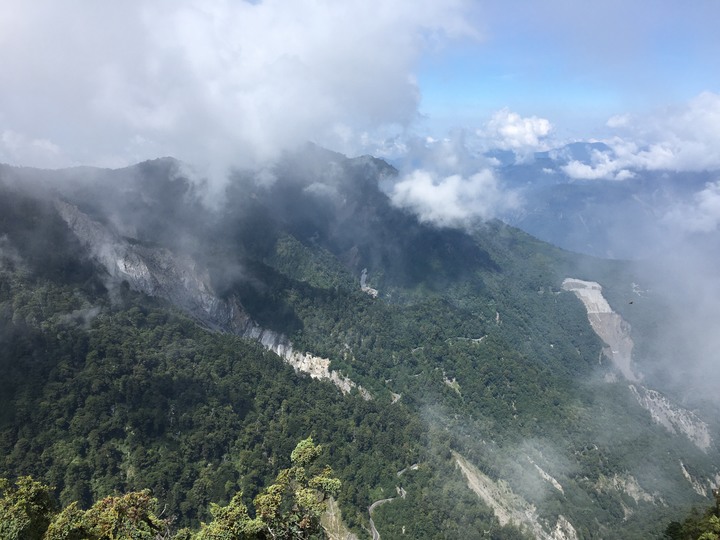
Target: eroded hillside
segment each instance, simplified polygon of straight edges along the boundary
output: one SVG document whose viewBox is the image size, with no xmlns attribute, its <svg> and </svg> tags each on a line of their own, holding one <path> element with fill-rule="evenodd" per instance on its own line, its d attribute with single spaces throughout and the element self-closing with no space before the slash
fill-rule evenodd
<svg viewBox="0 0 720 540">
<path fill-rule="evenodd" d="M 35 473 L 57 484 L 64 502 L 100 497 L 113 490 L 152 486 L 181 523 L 205 518 L 207 505 L 241 488 L 249 495 L 281 466 L 277 458 L 308 433 L 330 449 L 327 459 L 344 482 L 338 501 L 347 524 L 357 536 L 370 534 L 368 507 L 377 500 L 394 499 L 373 509 L 372 520 L 382 538 L 472 537 L 488 530 L 498 538 L 545 535 L 549 538 L 647 537 L 666 514 L 707 496 L 697 486 L 711 487 L 717 450 L 712 425 L 641 386 L 626 325 L 594 287 L 584 259 L 543 244 L 500 222 L 482 224 L 472 231 L 433 227 L 392 206 L 377 184 L 395 170 L 371 157 L 350 159 L 311 146 L 303 154 L 287 156 L 272 169 L 274 183 L 257 183 L 254 171 L 236 172 L 222 202 L 209 206 L 169 159 L 115 171 L 87 170 L 37 173 L 2 168 L 2 325 L 4 383 L 2 427 L 3 474 Z M 573 289 L 592 292 L 580 301 L 561 284 L 583 267 L 588 276 Z M 618 266 L 594 261 L 598 274 L 612 277 Z M 506 504 L 484 495 L 499 490 L 508 495 Z M 613 361 L 597 362 L 604 348 Z"/>
</svg>

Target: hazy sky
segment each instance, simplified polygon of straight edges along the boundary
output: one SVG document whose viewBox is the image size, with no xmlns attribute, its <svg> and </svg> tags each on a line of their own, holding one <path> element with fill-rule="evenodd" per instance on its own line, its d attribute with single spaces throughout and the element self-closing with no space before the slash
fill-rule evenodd
<svg viewBox="0 0 720 540">
<path fill-rule="evenodd" d="M 584 137 L 601 134 L 603 125 L 611 116 L 629 113 L 647 113 L 667 106 L 686 102 L 703 92 L 720 90 L 720 34 L 715 29 L 720 16 L 720 3 L 709 1 L 680 2 L 665 0 L 608 0 L 601 2 L 562 0 L 527 1 L 507 0 L 490 2 L 478 2 L 470 20 L 482 37 L 478 42 L 451 45 L 436 53 L 423 55 L 419 65 L 418 77 L 423 96 L 421 109 L 431 117 L 449 119 L 453 124 L 471 120 L 480 121 L 496 110 L 507 107 L 523 115 L 539 115 L 550 119 L 563 134 Z"/>
<path fill-rule="evenodd" d="M 621 153 L 568 169 L 568 174 L 586 178 L 621 177 L 626 167 L 720 167 L 720 73 L 720 3 L 712 0 L 675 1 L 481 0 L 394 1 L 374 0 L 133 0 L 114 2 L 91 0 L 4 0 L 0 5 L 0 162 L 47 167 L 87 164 L 117 166 L 168 154 L 218 172 L 229 166 L 264 161 L 297 142 L 311 140 L 348 154 L 371 153 L 393 157 L 408 151 L 414 137 L 432 145 L 460 127 L 479 148 L 497 147 L 526 152 L 577 139 L 608 138 Z"/>
</svg>

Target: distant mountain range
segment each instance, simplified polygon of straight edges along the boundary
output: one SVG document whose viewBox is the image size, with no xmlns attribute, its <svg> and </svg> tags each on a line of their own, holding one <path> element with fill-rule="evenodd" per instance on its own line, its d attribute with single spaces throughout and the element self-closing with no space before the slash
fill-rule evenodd
<svg viewBox="0 0 720 540">
<path fill-rule="evenodd" d="M 378 185 L 398 172 L 386 162 L 367 156 L 353 159 L 310 145 L 262 171 L 240 170 L 210 192 L 186 177 L 180 162 L 168 157 L 116 170 L 81 168 L 53 171 L 0 166 L 0 451 L 0 476 L 31 474 L 56 486 L 63 505 L 78 499 L 83 505 L 113 492 L 149 487 L 180 526 L 207 520 L 209 502 L 227 502 L 237 490 L 250 497 L 282 467 L 295 443 L 309 434 L 328 450 L 326 459 L 343 483 L 339 499 L 345 526 L 329 532 L 334 538 L 368 537 L 373 526 L 383 538 L 611 538 L 649 538 L 693 504 L 707 504 L 720 481 L 720 429 L 713 403 L 686 402 L 653 366 L 650 343 L 665 326 L 655 324 L 669 308 L 658 295 L 644 289 L 636 267 L 561 250 L 496 219 L 469 231 L 431 226 L 393 205 Z M 702 187 L 708 176 L 640 173 L 624 181 L 571 182 L 560 173 L 563 162 L 587 158 L 595 146 L 571 145 L 561 152 L 536 155 L 533 163 L 505 164 L 500 173 L 509 187 L 522 190 L 526 206 L 507 221 L 559 246 L 591 254 L 632 256 L 662 217 L 655 210 Z"/>
<path fill-rule="evenodd" d="M 518 189 L 524 199 L 520 209 L 501 215 L 503 220 L 524 230 L 543 240 L 572 251 L 608 258 L 638 259 L 655 256 L 666 247 L 666 236 L 672 236 L 677 224 L 672 222 L 672 214 L 680 205 L 693 203 L 693 198 L 709 184 L 720 179 L 720 171 L 684 172 L 662 170 L 656 171 L 629 169 L 631 176 L 621 180 L 609 179 L 576 179 L 568 175 L 564 168 L 571 162 L 593 165 L 593 153 L 605 153 L 612 156 L 612 151 L 605 143 L 574 143 L 555 150 L 537 153 L 524 163 L 516 163 L 513 152 L 489 154 L 500 161 L 498 173 L 509 188 Z M 691 233 L 691 239 L 702 235 Z"/>
</svg>

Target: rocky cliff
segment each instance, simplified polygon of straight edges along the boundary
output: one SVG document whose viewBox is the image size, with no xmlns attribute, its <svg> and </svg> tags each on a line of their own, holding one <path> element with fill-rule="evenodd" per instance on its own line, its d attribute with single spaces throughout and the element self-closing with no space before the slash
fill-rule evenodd
<svg viewBox="0 0 720 540">
<path fill-rule="evenodd" d="M 460 469 L 467 482 L 469 488 L 481 498 L 493 511 L 502 526 L 511 523 L 529 529 L 534 537 L 541 540 L 578 540 L 577 532 L 571 523 L 564 516 L 559 515 L 555 525 L 551 525 L 540 518 L 535 507 L 518 495 L 514 493 L 507 483 L 502 480 L 496 481 L 480 471 L 464 457 L 456 452 L 452 452 L 456 464 Z"/>
<path fill-rule="evenodd" d="M 630 327 L 618 314 L 614 312 L 602 294 L 602 287 L 597 283 L 567 277 L 563 282 L 562 286 L 564 290 L 573 292 L 583 303 L 586 308 L 590 324 L 597 335 L 604 341 L 607 346 L 603 351 L 605 355 L 625 378 L 630 381 L 638 381 L 639 378 L 632 363 L 632 352 L 634 345 L 630 335 Z"/>
<path fill-rule="evenodd" d="M 165 299 L 211 329 L 230 332 L 258 341 L 266 348 L 274 352 L 299 372 L 305 373 L 314 378 L 329 380 L 346 394 L 356 387 L 366 399 L 372 398 L 367 391 L 348 378 L 330 369 L 330 360 L 294 350 L 293 345 L 287 337 L 277 332 L 263 328 L 249 317 L 237 296 L 221 299 L 213 290 L 207 270 L 187 255 L 174 253 L 166 248 L 145 246 L 122 237 L 112 226 L 98 222 L 70 203 L 57 198 L 55 208 L 71 230 L 108 273 L 110 280 L 116 283 L 126 281 L 132 289 L 148 295 Z"/>
<path fill-rule="evenodd" d="M 643 378 L 636 371 L 632 359 L 633 342 L 630 336 L 630 327 L 618 314 L 614 312 L 602 294 L 602 287 L 597 283 L 567 277 L 563 282 L 562 288 L 573 293 L 584 303 L 592 328 L 607 346 L 603 351 L 620 373 L 629 381 L 636 383 Z M 639 404 L 649 412 L 654 422 L 661 425 L 671 433 L 684 435 L 699 448 L 705 451 L 709 449 L 712 442 L 708 425 L 694 413 L 675 404 L 661 393 L 638 384 L 630 384 L 629 388 Z"/>
</svg>

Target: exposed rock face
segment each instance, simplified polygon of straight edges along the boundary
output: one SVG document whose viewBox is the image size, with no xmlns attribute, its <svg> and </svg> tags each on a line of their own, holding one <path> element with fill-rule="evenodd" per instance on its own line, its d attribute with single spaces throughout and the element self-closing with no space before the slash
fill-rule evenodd
<svg viewBox="0 0 720 540">
<path fill-rule="evenodd" d="M 605 343 L 608 347 L 603 351 L 613 364 L 628 381 L 637 381 L 641 378 L 634 372 L 632 361 L 632 350 L 634 345 L 629 333 L 630 327 L 618 314 L 614 312 L 602 294 L 602 287 L 597 283 L 572 278 L 568 278 L 563 281 L 562 288 L 567 291 L 572 291 L 582 301 L 586 308 L 590 324 L 596 333 Z"/>
<path fill-rule="evenodd" d="M 716 474 L 714 478 L 706 479 L 699 479 L 691 475 L 684 463 L 680 460 L 679 464 L 683 475 L 690 484 L 695 492 L 702 496 L 707 497 L 711 491 L 717 489 L 720 484 L 720 474 Z"/>
<path fill-rule="evenodd" d="M 563 280 L 562 289 L 574 292 L 586 307 L 591 325 L 596 333 L 608 346 L 603 352 L 627 380 L 637 383 L 641 378 L 634 372 L 632 361 L 633 342 L 629 335 L 629 326 L 618 314 L 614 313 L 602 294 L 602 287 L 597 283 L 571 278 Z M 709 449 L 712 441 L 707 424 L 694 413 L 674 404 L 659 392 L 640 385 L 630 384 L 629 388 L 639 404 L 649 412 L 653 420 L 674 434 L 686 435 L 696 446 L 705 451 Z"/>
<path fill-rule="evenodd" d="M 569 521 L 563 516 L 559 515 L 557 520 L 556 525 L 550 536 L 554 540 L 578 540 L 577 532 Z"/>
<path fill-rule="evenodd" d="M 61 216 L 78 238 L 90 251 L 95 258 L 115 280 L 126 280 L 132 288 L 143 293 L 164 298 L 187 311 L 190 315 L 215 328 L 227 326 L 235 316 L 242 316 L 230 306 L 218 299 L 208 285 L 209 277 L 188 257 L 178 256 L 163 248 L 152 248 L 132 244 L 108 227 L 83 214 L 77 207 L 56 199 L 55 206 Z"/>
<path fill-rule="evenodd" d="M 212 289 L 208 273 L 188 256 L 176 254 L 165 248 L 154 248 L 131 243 L 107 226 L 92 219 L 73 205 L 56 199 L 55 206 L 59 214 L 78 238 L 115 281 L 127 281 L 131 288 L 149 295 L 164 298 L 210 328 L 230 332 L 259 341 L 266 348 L 273 351 L 297 371 L 309 374 L 313 378 L 330 380 L 346 394 L 356 387 L 366 399 L 372 398 L 368 392 L 337 372 L 329 370 L 330 360 L 295 351 L 286 336 L 259 326 L 248 316 L 237 298 L 231 297 L 227 300 L 219 298 Z"/>
<path fill-rule="evenodd" d="M 378 297 L 379 291 L 371 287 L 367 285 L 367 281 L 368 273 L 367 268 L 364 268 L 361 273 L 360 283 L 361 285 L 361 290 L 374 298 Z"/>
<path fill-rule="evenodd" d="M 547 482 L 551 484 L 554 488 L 564 494 L 564 490 L 562 486 L 554 477 L 549 474 L 538 465 L 533 459 L 528 456 L 526 456 L 528 460 L 535 468 L 542 478 Z"/>
<path fill-rule="evenodd" d="M 321 523 L 329 540 L 358 540 L 358 537 L 348 529 L 343 520 L 340 508 L 338 504 L 332 496 L 327 499 L 327 510 L 321 517 Z"/>
<path fill-rule="evenodd" d="M 641 385 L 636 386 L 631 384 L 629 388 L 640 404 L 644 408 L 650 412 L 652 419 L 672 433 L 680 433 L 686 436 L 697 446 L 701 449 L 707 451 L 710 447 L 712 441 L 708 425 L 694 413 L 674 404 L 659 392 L 646 388 Z"/>
<path fill-rule="evenodd" d="M 263 346 L 274 352 L 298 371 L 309 374 L 313 378 L 330 380 L 346 394 L 357 388 L 363 397 L 368 400 L 372 398 L 369 392 L 348 378 L 335 371 L 329 370 L 330 360 L 293 350 L 292 344 L 284 335 L 268 330 L 263 329 L 253 322 L 250 326 L 246 326 L 242 335 L 258 340 Z"/>
<path fill-rule="evenodd" d="M 606 492 L 612 490 L 624 493 L 633 499 L 636 503 L 645 502 L 666 506 L 665 502 L 659 494 L 650 494 L 640 486 L 634 476 L 627 474 L 620 475 L 616 474 L 611 477 L 600 476 L 596 485 L 598 490 Z"/>
<path fill-rule="evenodd" d="M 572 525 L 564 516 L 560 515 L 554 526 L 542 522 L 537 513 L 535 507 L 513 492 L 506 482 L 501 480 L 496 482 L 480 471 L 457 452 L 453 452 L 454 459 L 468 482 L 468 487 L 480 497 L 493 511 L 502 526 L 511 523 L 527 527 L 535 538 L 542 540 L 578 540 L 578 534 Z"/>
</svg>

